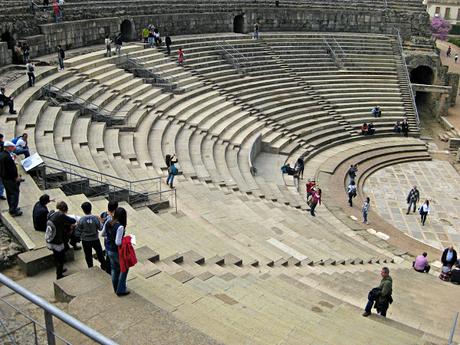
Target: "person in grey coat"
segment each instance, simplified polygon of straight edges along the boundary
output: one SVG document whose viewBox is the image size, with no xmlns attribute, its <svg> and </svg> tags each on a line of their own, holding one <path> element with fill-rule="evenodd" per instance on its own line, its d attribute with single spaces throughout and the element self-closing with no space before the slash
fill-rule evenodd
<svg viewBox="0 0 460 345">
<path fill-rule="evenodd" d="M 96 251 L 97 258 L 101 265 L 101 269 L 105 269 L 105 261 L 101 244 L 99 238 L 99 231 L 101 231 L 101 226 L 100 219 L 96 216 L 91 214 L 92 209 L 92 205 L 88 202 L 84 202 L 81 207 L 85 215 L 79 219 L 76 234 L 81 237 L 82 244 L 85 256 L 85 258 L 88 268 L 93 267 L 92 248 Z"/>
</svg>

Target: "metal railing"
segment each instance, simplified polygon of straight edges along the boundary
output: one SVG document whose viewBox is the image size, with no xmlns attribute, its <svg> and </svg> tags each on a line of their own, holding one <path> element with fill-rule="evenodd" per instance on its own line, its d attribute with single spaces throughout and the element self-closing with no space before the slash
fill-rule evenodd
<svg viewBox="0 0 460 345">
<path fill-rule="evenodd" d="M 333 41 L 337 47 L 339 52 L 341 55 L 341 60 L 343 64 L 343 67 L 345 67 L 345 63 L 347 56 L 346 58 L 346 54 L 339 43 L 333 35 L 332 37 Z"/>
<path fill-rule="evenodd" d="M 105 122 L 109 125 L 118 124 L 123 124 L 128 114 L 117 110 L 108 110 L 76 95 L 60 88 L 52 84 L 46 84 L 42 89 L 42 96 L 52 103 L 57 105 L 61 105 L 63 101 L 68 102 L 77 106 L 82 110 L 82 113 L 90 113 L 92 117 L 95 121 L 100 121 Z"/>
<path fill-rule="evenodd" d="M 45 331 L 48 345 L 56 345 L 56 338 L 60 340 L 67 345 L 71 345 L 71 343 L 55 333 L 53 318 L 57 318 L 67 325 L 74 329 L 81 334 L 94 341 L 99 344 L 106 345 L 117 345 L 116 342 L 110 339 L 54 306 L 42 298 L 34 294 L 4 275 L 0 273 L 0 283 L 4 285 L 16 293 L 43 310 L 45 323 L 44 325 L 27 315 L 18 308 L 1 297 L 0 300 L 5 303 L 26 318 L 28 321 L 27 325 L 32 324 L 34 329 L 34 339 L 33 344 L 38 345 L 38 332 L 37 328 L 41 329 Z M 3 337 L 8 337 L 13 344 L 15 344 L 13 333 L 19 331 L 24 327 L 19 327 L 12 331 L 8 331 L 6 325 L 1 321 L 2 328 L 6 329 L 7 331 Z"/>
<path fill-rule="evenodd" d="M 448 341 L 448 345 L 454 345 L 454 343 L 453 341 L 455 333 L 458 320 L 459 316 L 459 315 L 458 311 L 455 315 L 453 323 L 449 337 Z"/>
<path fill-rule="evenodd" d="M 250 64 L 250 61 L 248 57 L 243 54 L 237 49 L 226 41 L 221 41 L 223 42 L 216 42 L 216 47 L 220 50 L 224 57 L 228 59 L 235 69 L 244 73 L 245 64 Z"/>
<path fill-rule="evenodd" d="M 414 91 L 411 84 L 410 76 L 408 68 L 406 62 L 404 54 L 403 42 L 399 30 L 395 28 L 397 35 L 398 46 L 401 58 L 403 68 L 403 72 L 408 86 L 412 103 L 413 106 L 416 119 L 417 126 L 420 127 L 420 119 L 416 103 Z"/>
<path fill-rule="evenodd" d="M 341 69 L 344 67 L 343 63 L 339 56 L 337 55 L 332 47 L 324 36 L 322 36 L 323 41 L 326 47 L 326 51 L 330 54 L 332 59 L 338 68 Z"/>
</svg>

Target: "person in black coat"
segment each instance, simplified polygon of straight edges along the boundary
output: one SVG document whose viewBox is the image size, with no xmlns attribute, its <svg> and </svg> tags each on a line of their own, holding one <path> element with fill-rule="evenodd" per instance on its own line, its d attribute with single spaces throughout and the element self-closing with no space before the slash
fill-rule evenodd
<svg viewBox="0 0 460 345">
<path fill-rule="evenodd" d="M 47 221 L 49 211 L 47 207 L 47 205 L 51 200 L 49 195 L 47 194 L 43 194 L 45 195 L 42 195 L 34 206 L 32 215 L 33 219 L 34 229 L 37 231 L 45 232 L 46 231 Z"/>
<path fill-rule="evenodd" d="M 0 152 L 0 175 L 6 192 L 7 200 L 9 207 L 9 213 L 14 217 L 22 215 L 22 211 L 18 208 L 19 201 L 20 187 L 19 189 L 20 184 L 23 180 L 19 174 L 15 163 L 11 155 L 14 151 L 16 147 L 12 142 L 6 141 L 3 146 L 4 146 L 4 150 Z"/>
<path fill-rule="evenodd" d="M 9 108 L 9 112 L 10 114 L 14 114 L 18 113 L 14 110 L 14 104 L 13 97 L 10 97 L 6 96 L 5 89 L 6 88 L 2 87 L 0 89 L 0 105 L 1 107 L 8 106 Z"/>
<path fill-rule="evenodd" d="M 167 54 L 170 55 L 171 53 L 171 47 L 170 47 L 172 43 L 172 41 L 170 37 L 171 36 L 166 36 L 165 41 L 166 46 L 167 50 Z"/>
<path fill-rule="evenodd" d="M 457 260 L 457 252 L 453 247 L 452 245 L 447 248 L 444 251 L 441 258 L 441 263 L 442 261 L 443 266 L 451 267 L 456 264 Z"/>
</svg>

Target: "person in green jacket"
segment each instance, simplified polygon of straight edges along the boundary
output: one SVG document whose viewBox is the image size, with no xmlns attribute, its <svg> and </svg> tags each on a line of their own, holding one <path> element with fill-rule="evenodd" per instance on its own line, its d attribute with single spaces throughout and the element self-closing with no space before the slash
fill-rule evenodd
<svg viewBox="0 0 460 345">
<path fill-rule="evenodd" d="M 386 267 L 382 267 L 381 273 L 382 279 L 378 288 L 375 288 L 370 291 L 368 295 L 368 302 L 365 308 L 365 312 L 363 314 L 364 317 L 371 315 L 371 310 L 375 302 L 375 307 L 380 315 L 386 317 L 386 313 L 389 307 L 392 302 L 392 279 L 389 274 L 389 269 Z"/>
</svg>

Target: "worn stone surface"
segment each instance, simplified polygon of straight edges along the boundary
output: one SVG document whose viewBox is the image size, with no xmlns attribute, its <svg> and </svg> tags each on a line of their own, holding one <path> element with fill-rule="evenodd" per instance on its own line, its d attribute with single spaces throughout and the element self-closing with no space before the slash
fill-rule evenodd
<svg viewBox="0 0 460 345">
<path fill-rule="evenodd" d="M 23 251 L 22 247 L 15 241 L 13 237 L 6 228 L 0 223 L 0 271 L 6 268 L 10 267 L 15 263 L 17 255 Z"/>
</svg>

